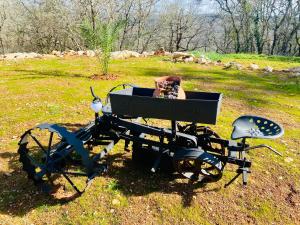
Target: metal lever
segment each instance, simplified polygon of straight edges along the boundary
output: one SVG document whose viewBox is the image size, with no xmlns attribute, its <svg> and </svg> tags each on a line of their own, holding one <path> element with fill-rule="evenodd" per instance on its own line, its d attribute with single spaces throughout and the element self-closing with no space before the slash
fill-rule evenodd
<svg viewBox="0 0 300 225">
<path fill-rule="evenodd" d="M 263 144 L 255 146 L 245 148 L 244 150 L 247 151 L 254 149 L 261 148 L 267 148 L 276 154 L 280 156 L 283 156 L 282 153 L 279 152 L 273 148 L 267 145 Z"/>
<path fill-rule="evenodd" d="M 90 86 L 90 90 L 92 95 L 94 98 L 93 102 L 94 101 L 99 100 L 101 102 L 100 98 L 96 95 L 92 86 Z"/>
</svg>

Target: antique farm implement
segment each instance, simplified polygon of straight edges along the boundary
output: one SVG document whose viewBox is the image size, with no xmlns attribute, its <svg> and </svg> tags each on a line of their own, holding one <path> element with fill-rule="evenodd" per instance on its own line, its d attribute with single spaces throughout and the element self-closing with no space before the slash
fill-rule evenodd
<svg viewBox="0 0 300 225">
<path fill-rule="evenodd" d="M 243 184 L 247 184 L 247 177 L 250 172 L 251 162 L 246 157 L 246 153 L 256 148 L 267 148 L 280 155 L 276 150 L 266 145 L 250 146 L 246 143 L 246 138 L 258 138 L 273 139 L 282 136 L 284 131 L 280 125 L 267 119 L 256 116 L 243 116 L 234 121 L 231 140 L 222 139 L 219 135 L 210 128 L 198 124 L 215 124 L 220 108 L 222 95 L 218 93 L 194 92 L 185 92 L 186 99 L 153 98 L 153 93 L 155 89 L 135 87 L 131 85 L 123 84 L 109 91 L 104 105 L 91 87 L 92 94 L 94 98 L 91 106 L 95 113 L 95 119 L 84 127 L 72 132 L 61 126 L 54 124 L 42 124 L 25 132 L 21 138 L 18 151 L 24 171 L 28 174 L 28 178 L 45 190 L 50 190 L 52 180 L 57 176 L 65 178 L 80 195 L 86 188 L 78 188 L 70 178 L 74 176 L 87 176 L 86 186 L 97 176 L 103 173 L 108 169 L 104 160 L 106 156 L 120 140 L 124 140 L 126 151 L 131 147 L 133 161 L 142 162 L 146 165 L 150 165 L 149 169 L 153 172 L 160 170 L 179 173 L 193 182 L 218 181 L 222 176 L 224 168 L 228 163 L 237 165 L 237 174 L 228 184 L 232 183 L 238 176 L 242 174 Z M 148 118 L 171 120 L 171 129 L 154 126 L 147 123 Z"/>
</svg>

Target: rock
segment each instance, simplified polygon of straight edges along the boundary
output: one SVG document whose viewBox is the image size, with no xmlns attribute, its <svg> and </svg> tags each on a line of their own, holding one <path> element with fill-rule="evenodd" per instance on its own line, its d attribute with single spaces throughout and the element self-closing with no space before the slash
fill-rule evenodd
<svg viewBox="0 0 300 225">
<path fill-rule="evenodd" d="M 43 53 L 42 58 L 47 58 L 45 59 L 50 58 L 56 58 L 56 56 L 54 55 L 48 54 L 44 54 Z"/>
<path fill-rule="evenodd" d="M 260 67 L 256 64 L 252 63 L 251 65 L 250 63 L 249 69 L 254 70 L 258 70 L 259 68 Z"/>
<path fill-rule="evenodd" d="M 159 56 L 165 56 L 165 52 L 166 53 L 163 47 L 160 48 L 154 52 L 154 55 Z"/>
<path fill-rule="evenodd" d="M 204 55 L 201 55 L 197 61 L 196 62 L 200 64 L 209 64 L 213 62 L 209 59 L 209 58 Z"/>
<path fill-rule="evenodd" d="M 13 60 L 18 58 L 18 55 L 19 57 L 21 53 L 8 53 L 10 54 L 5 54 L 4 57 L 5 60 Z"/>
<path fill-rule="evenodd" d="M 272 73 L 273 72 L 273 68 L 269 66 L 268 66 L 263 69 L 263 70 L 268 73 Z"/>
<path fill-rule="evenodd" d="M 78 51 L 77 54 L 78 56 L 82 56 L 86 53 L 83 51 Z"/>
<path fill-rule="evenodd" d="M 207 64 L 207 60 L 205 58 L 201 57 L 200 57 L 197 62 L 200 64 Z"/>
<path fill-rule="evenodd" d="M 128 51 L 128 52 L 130 56 L 131 57 L 135 58 L 139 58 L 140 56 L 141 55 L 137 52 L 132 51 Z"/>
<path fill-rule="evenodd" d="M 62 57 L 63 56 L 62 52 L 54 50 L 50 53 L 53 55 L 57 56 L 58 57 Z"/>
<path fill-rule="evenodd" d="M 281 70 L 284 72 L 285 72 L 289 73 L 289 77 L 292 78 L 296 78 L 300 76 L 300 67 L 292 67 L 294 68 L 290 68 L 286 70 Z"/>
<path fill-rule="evenodd" d="M 294 159 L 290 157 L 287 157 L 283 160 L 288 163 L 295 161 L 294 160 Z"/>
<path fill-rule="evenodd" d="M 23 53 L 14 53 L 15 56 L 13 57 L 16 59 L 23 59 L 27 58 L 27 55 Z"/>
<path fill-rule="evenodd" d="M 86 56 L 89 57 L 95 57 L 96 55 L 95 51 L 91 50 L 87 50 L 86 52 Z"/>
<path fill-rule="evenodd" d="M 294 68 L 289 68 L 288 71 L 291 72 L 296 73 L 300 73 L 300 67 L 292 67 Z"/>
<path fill-rule="evenodd" d="M 149 53 L 147 52 L 142 52 L 141 57 L 144 57 L 145 58 L 149 56 Z"/>
<path fill-rule="evenodd" d="M 39 58 L 39 59 L 43 58 L 43 55 L 33 52 L 29 53 L 28 54 L 28 58 Z"/>
<path fill-rule="evenodd" d="M 112 52 L 111 55 L 111 59 L 125 59 L 124 54 L 123 55 L 122 51 L 114 51 L 116 52 Z"/>
<path fill-rule="evenodd" d="M 236 62 L 228 62 L 230 63 L 226 63 L 224 66 L 224 69 L 235 69 L 240 70 L 244 67 L 242 65 Z"/>
<path fill-rule="evenodd" d="M 114 59 L 121 59 L 136 58 L 141 57 L 141 54 L 138 53 L 133 51 L 123 50 L 125 51 L 120 51 L 112 52 L 111 54 L 111 58 Z"/>
<path fill-rule="evenodd" d="M 42 55 L 32 52 L 30 53 L 12 53 L 6 54 L 1 56 L 0 59 L 4 60 L 8 60 L 25 59 L 42 58 Z"/>
<path fill-rule="evenodd" d="M 218 60 L 212 63 L 216 66 L 218 66 L 222 65 L 222 61 L 220 60 Z"/>
<path fill-rule="evenodd" d="M 173 55 L 173 59 L 187 56 L 191 56 L 191 54 L 183 52 L 174 52 Z"/>
<path fill-rule="evenodd" d="M 77 52 L 73 50 L 68 50 L 64 52 L 63 55 L 66 56 L 73 56 L 77 55 Z"/>
<path fill-rule="evenodd" d="M 291 78 L 295 78 L 300 77 L 300 72 L 298 73 L 294 73 L 288 76 Z"/>
<path fill-rule="evenodd" d="M 112 201 L 112 205 L 117 206 L 119 206 L 121 204 L 120 200 L 116 199 L 113 199 Z"/>
<path fill-rule="evenodd" d="M 194 59 L 194 55 L 192 54 L 187 53 L 183 52 L 175 52 L 172 54 L 172 58 L 174 62 L 184 62 L 184 59 L 191 58 L 192 58 Z"/>
<path fill-rule="evenodd" d="M 194 57 L 190 56 L 186 57 L 184 57 L 183 60 L 185 63 L 194 62 Z"/>
</svg>

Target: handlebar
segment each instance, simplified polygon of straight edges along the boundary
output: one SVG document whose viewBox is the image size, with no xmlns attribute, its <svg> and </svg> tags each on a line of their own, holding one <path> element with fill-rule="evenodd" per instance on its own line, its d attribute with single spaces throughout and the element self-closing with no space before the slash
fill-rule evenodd
<svg viewBox="0 0 300 225">
<path fill-rule="evenodd" d="M 96 95 L 92 86 L 90 86 L 91 93 L 94 98 L 94 99 L 98 99 L 100 98 Z"/>
<path fill-rule="evenodd" d="M 126 87 L 132 87 L 130 88 L 138 87 L 132 84 L 126 83 L 122 83 L 124 84 L 120 84 L 116 86 L 109 90 L 109 91 L 107 95 L 105 100 L 105 104 L 108 104 L 109 102 L 109 94 L 118 88 L 121 87 L 124 89 L 128 88 Z"/>
<path fill-rule="evenodd" d="M 267 145 L 263 144 L 255 146 L 245 148 L 244 150 L 247 152 L 250 150 L 256 149 L 259 148 L 266 148 L 270 150 L 276 154 L 280 156 L 283 156 L 282 153 L 279 152 L 273 148 Z"/>
</svg>

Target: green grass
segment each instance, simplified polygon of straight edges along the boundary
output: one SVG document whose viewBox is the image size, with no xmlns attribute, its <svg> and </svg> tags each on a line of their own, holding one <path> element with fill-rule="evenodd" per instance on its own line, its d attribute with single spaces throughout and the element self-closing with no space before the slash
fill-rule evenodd
<svg viewBox="0 0 300 225">
<path fill-rule="evenodd" d="M 262 60 L 281 62 L 285 62 L 300 63 L 300 57 L 295 57 L 297 56 L 292 57 L 288 56 L 270 55 L 260 54 L 261 55 L 255 54 L 245 54 L 247 53 L 241 54 L 222 54 L 214 52 L 206 52 L 194 51 L 192 52 L 195 56 L 199 56 L 203 55 L 213 60 L 227 60 L 225 59 L 234 60 L 257 60 L 264 61 Z"/>
<path fill-rule="evenodd" d="M 266 74 L 260 71 L 252 72 L 246 69 L 241 71 L 233 70 L 224 70 L 221 66 L 173 63 L 157 58 L 118 60 L 112 62 L 111 73 L 116 74 L 120 77 L 114 81 L 90 80 L 89 76 L 100 72 L 97 60 L 83 57 L 64 59 L 30 60 L 0 62 L 0 180 L 0 224 L 180 224 L 230 224 L 235 223 L 244 224 L 248 223 L 265 224 L 277 223 L 282 224 L 295 224 L 300 220 L 299 209 L 299 192 L 294 193 L 293 189 L 300 190 L 300 168 L 299 150 L 300 124 L 300 90 L 299 79 L 282 73 Z M 19 137 L 23 132 L 39 123 L 45 122 L 65 124 L 86 123 L 93 119 L 93 113 L 89 108 L 91 97 L 88 88 L 92 85 L 101 98 L 105 98 L 106 93 L 114 86 L 121 83 L 132 83 L 144 87 L 154 87 L 154 78 L 165 75 L 182 75 L 184 89 L 224 93 L 221 112 L 216 125 L 212 126 L 222 137 L 229 138 L 232 129 L 231 124 L 238 116 L 245 114 L 255 114 L 268 117 L 282 124 L 285 129 L 284 137 L 275 141 L 250 140 L 250 144 L 267 143 L 285 154 L 282 158 L 262 149 L 249 154 L 254 163 L 247 188 L 242 187 L 240 179 L 226 189 L 222 186 L 234 176 L 234 167 L 226 168 L 223 179 L 219 182 L 195 187 L 188 185 L 185 180 L 170 181 L 167 176 L 153 175 L 135 170 L 130 160 L 130 154 L 122 151 L 123 143 L 119 143 L 109 158 L 110 169 L 108 174 L 95 179 L 92 185 L 84 195 L 70 202 L 64 202 L 39 193 L 22 172 L 17 153 Z M 236 61 L 247 67 L 251 63 L 257 63 L 261 68 L 268 65 L 278 70 L 300 66 L 300 58 L 276 57 L 249 55 L 228 55 L 206 54 L 213 59 L 221 58 L 223 62 Z M 285 162 L 285 157 L 291 157 L 294 161 L 290 163 Z M 116 205 L 112 203 L 115 198 L 120 202 Z"/>
</svg>

